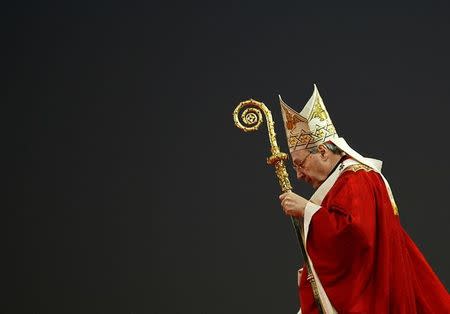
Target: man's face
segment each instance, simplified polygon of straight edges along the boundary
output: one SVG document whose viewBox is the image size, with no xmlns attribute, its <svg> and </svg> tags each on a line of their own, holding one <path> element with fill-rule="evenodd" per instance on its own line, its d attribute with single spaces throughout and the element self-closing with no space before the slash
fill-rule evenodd
<svg viewBox="0 0 450 314">
<path fill-rule="evenodd" d="M 297 179 L 302 180 L 313 186 L 314 189 L 316 189 L 324 182 L 328 175 L 328 168 L 323 156 L 320 152 L 316 153 L 310 153 L 309 150 L 303 149 L 302 150 L 298 150 L 291 153 L 292 160 L 295 168 L 296 169 Z"/>
</svg>

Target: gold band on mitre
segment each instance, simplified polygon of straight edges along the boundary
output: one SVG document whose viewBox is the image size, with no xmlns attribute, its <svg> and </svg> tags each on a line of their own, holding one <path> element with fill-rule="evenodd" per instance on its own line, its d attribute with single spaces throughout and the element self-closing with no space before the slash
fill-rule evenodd
<svg viewBox="0 0 450 314">
<path fill-rule="evenodd" d="M 314 92 L 301 112 L 299 113 L 286 104 L 279 96 L 282 115 L 290 152 L 302 149 L 311 149 L 334 138 L 338 137 L 334 126 L 327 111 L 323 101 L 315 84 L 314 85 Z"/>
</svg>

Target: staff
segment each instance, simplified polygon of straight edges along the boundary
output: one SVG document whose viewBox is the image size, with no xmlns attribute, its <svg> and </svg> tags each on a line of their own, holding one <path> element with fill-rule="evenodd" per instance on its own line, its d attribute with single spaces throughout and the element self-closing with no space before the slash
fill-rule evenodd
<svg viewBox="0 0 450 314">
<path fill-rule="evenodd" d="M 276 140 L 276 134 L 274 128 L 274 124 L 271 113 L 263 103 L 252 99 L 242 102 L 236 107 L 233 113 L 233 118 L 236 126 L 246 132 L 257 131 L 262 121 L 262 114 L 264 114 L 266 118 L 272 155 L 267 158 L 267 163 L 274 166 L 275 170 L 281 189 L 283 193 L 291 191 L 292 187 L 290 183 L 284 162 L 288 158 L 287 154 L 280 152 L 280 150 Z M 297 219 L 291 216 L 290 216 L 292 225 L 293 225 L 307 269 L 307 277 L 311 285 L 315 301 L 318 307 L 319 313 L 323 313 L 323 306 L 319 294 L 316 282 L 312 273 L 311 268 L 310 261 L 306 253 L 302 223 Z M 242 124 L 239 118 L 239 112 L 243 110 L 240 116 L 243 123 Z"/>
</svg>

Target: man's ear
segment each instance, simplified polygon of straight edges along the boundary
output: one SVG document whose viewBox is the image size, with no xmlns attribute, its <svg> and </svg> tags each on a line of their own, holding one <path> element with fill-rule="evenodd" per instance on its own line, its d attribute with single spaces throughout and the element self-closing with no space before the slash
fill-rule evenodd
<svg viewBox="0 0 450 314">
<path fill-rule="evenodd" d="M 318 147 L 318 151 L 320 154 L 321 158 L 325 159 L 324 160 L 328 159 L 328 153 L 327 155 L 328 150 L 325 145 L 321 144 Z"/>
</svg>

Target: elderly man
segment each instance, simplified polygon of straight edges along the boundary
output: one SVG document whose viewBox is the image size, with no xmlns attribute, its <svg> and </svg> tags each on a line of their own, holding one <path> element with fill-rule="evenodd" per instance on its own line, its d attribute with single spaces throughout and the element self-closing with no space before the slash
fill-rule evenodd
<svg viewBox="0 0 450 314">
<path fill-rule="evenodd" d="M 380 161 L 363 157 L 349 146 L 344 139 L 338 136 L 316 86 L 313 95 L 299 114 L 280 99 L 289 148 L 298 179 L 303 180 L 316 189 L 310 200 L 291 192 L 280 195 L 281 205 L 286 214 L 298 218 L 303 224 L 306 251 L 311 263 L 311 271 L 317 284 L 320 300 L 325 313 L 450 313 L 450 298 L 446 289 L 437 277 L 421 253 L 400 224 L 398 210 L 388 183 L 382 174 Z M 319 313 L 310 284 L 304 270 L 299 283 L 299 295 L 302 314 Z"/>
</svg>

